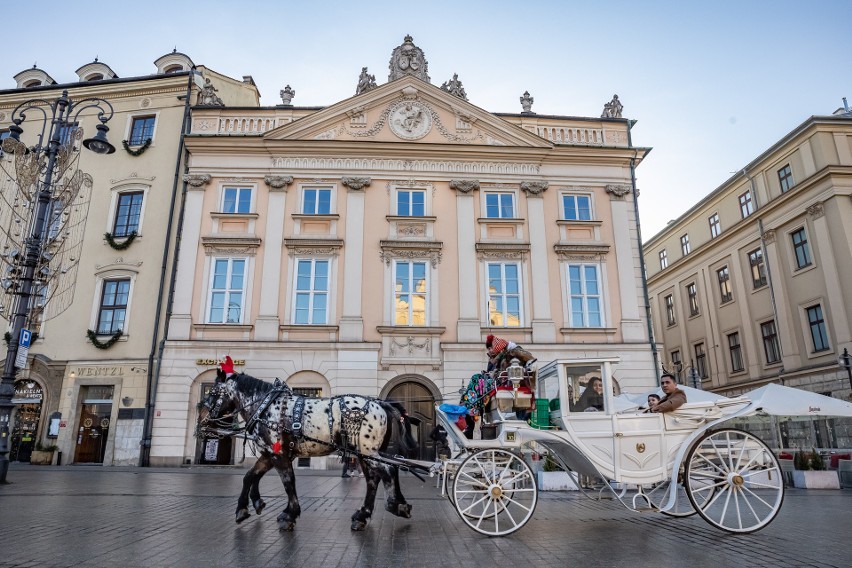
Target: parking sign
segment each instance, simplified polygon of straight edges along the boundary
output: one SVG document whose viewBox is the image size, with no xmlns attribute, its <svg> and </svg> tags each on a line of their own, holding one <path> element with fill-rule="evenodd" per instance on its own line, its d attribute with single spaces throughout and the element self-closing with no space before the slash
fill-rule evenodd
<svg viewBox="0 0 852 568">
<path fill-rule="evenodd" d="M 32 332 L 26 329 L 22 329 L 21 328 L 17 353 L 15 361 L 15 366 L 22 369 L 26 367 L 28 352 L 32 338 Z"/>
</svg>

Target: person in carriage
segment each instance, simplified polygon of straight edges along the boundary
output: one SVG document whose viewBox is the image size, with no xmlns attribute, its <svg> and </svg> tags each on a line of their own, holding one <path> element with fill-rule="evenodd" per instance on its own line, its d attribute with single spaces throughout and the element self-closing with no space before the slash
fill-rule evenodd
<svg viewBox="0 0 852 568">
<path fill-rule="evenodd" d="M 677 387 L 676 379 L 671 373 L 664 373 L 661 377 L 661 387 L 665 396 L 648 411 L 655 413 L 662 413 L 674 411 L 687 402 L 687 397 L 685 392 Z"/>
</svg>

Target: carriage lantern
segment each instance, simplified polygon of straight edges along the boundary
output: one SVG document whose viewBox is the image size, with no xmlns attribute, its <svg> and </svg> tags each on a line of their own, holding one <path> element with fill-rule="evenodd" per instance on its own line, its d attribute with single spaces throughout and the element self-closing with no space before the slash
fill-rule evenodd
<svg viewBox="0 0 852 568">
<path fill-rule="evenodd" d="M 523 375 L 524 371 L 520 364 L 519 360 L 517 358 L 513 358 L 510 363 L 510 365 L 507 369 L 507 373 L 509 381 L 511 382 L 514 390 L 518 389 L 521 381 L 523 380 Z"/>
</svg>

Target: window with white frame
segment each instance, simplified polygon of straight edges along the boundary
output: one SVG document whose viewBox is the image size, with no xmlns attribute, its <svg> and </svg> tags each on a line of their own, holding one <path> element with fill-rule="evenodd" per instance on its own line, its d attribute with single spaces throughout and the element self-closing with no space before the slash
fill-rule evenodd
<svg viewBox="0 0 852 568">
<path fill-rule="evenodd" d="M 676 323 L 673 295 L 666 295 L 664 299 L 668 326 L 674 326 Z"/>
<path fill-rule="evenodd" d="M 830 349 L 827 334 L 826 325 L 821 304 L 817 304 L 806 308 L 808 323 L 810 330 L 813 348 L 813 352 L 825 351 Z"/>
<path fill-rule="evenodd" d="M 488 291 L 489 325 L 505 327 L 520 327 L 522 323 L 520 275 L 520 266 L 516 263 L 487 263 L 488 277 Z"/>
<path fill-rule="evenodd" d="M 727 335 L 732 372 L 742 372 L 744 368 L 742 348 L 738 331 Z"/>
<path fill-rule="evenodd" d="M 801 269 L 810 265 L 812 261 L 808 243 L 807 235 L 804 226 L 791 234 L 796 265 L 797 269 Z"/>
<path fill-rule="evenodd" d="M 326 259 L 299 259 L 296 263 L 296 280 L 294 288 L 295 297 L 293 315 L 293 323 L 304 325 L 324 325 L 328 323 L 329 277 L 330 260 Z"/>
<path fill-rule="evenodd" d="M 394 325 L 423 326 L 428 325 L 428 312 L 429 290 L 427 262 L 415 261 L 411 262 L 403 261 L 394 261 Z"/>
<path fill-rule="evenodd" d="M 129 298 L 130 288 L 130 278 L 103 280 L 102 290 L 98 313 L 97 334 L 102 335 L 111 335 L 120 330 L 124 331 L 124 326 Z"/>
<path fill-rule="evenodd" d="M 224 187 L 222 194 L 222 203 L 221 212 L 233 214 L 237 213 L 241 214 L 250 213 L 252 204 L 252 189 L 247 187 Z"/>
<path fill-rule="evenodd" d="M 682 255 L 685 256 L 689 254 L 691 250 L 689 240 L 689 234 L 685 234 L 680 237 L 681 248 L 682 250 Z"/>
<path fill-rule="evenodd" d="M 564 219 L 568 220 L 587 221 L 592 219 L 591 210 L 591 197 L 587 195 L 563 194 L 562 198 L 563 204 L 563 211 Z"/>
<path fill-rule="evenodd" d="M 791 166 L 787 164 L 777 171 L 781 192 L 784 193 L 793 187 L 795 184 L 792 174 Z"/>
<path fill-rule="evenodd" d="M 781 358 L 779 342 L 775 320 L 770 320 L 760 324 L 762 340 L 767 364 L 772 364 L 780 362 Z"/>
<path fill-rule="evenodd" d="M 709 217 L 708 220 L 710 231 L 711 238 L 715 238 L 719 235 L 721 231 L 720 220 L 718 213 L 715 213 Z"/>
<path fill-rule="evenodd" d="M 112 235 L 115 237 L 126 237 L 132 233 L 138 232 L 144 195 L 143 191 L 133 191 L 131 192 L 121 192 L 117 197 L 115 217 Z"/>
<path fill-rule="evenodd" d="M 762 249 L 758 248 L 748 253 L 749 262 L 753 283 L 753 288 L 757 289 L 766 285 L 767 281 L 766 269 L 762 255 Z"/>
<path fill-rule="evenodd" d="M 747 191 L 739 196 L 739 200 L 741 215 L 743 219 L 751 215 L 754 211 L 754 204 L 752 198 L 751 192 Z"/>
<path fill-rule="evenodd" d="M 145 144 L 147 140 L 152 140 L 156 120 L 155 116 L 139 116 L 132 119 L 130 134 L 127 144 L 130 146 L 139 146 Z"/>
<path fill-rule="evenodd" d="M 697 288 L 695 283 L 691 283 L 686 286 L 687 291 L 689 308 L 690 312 L 690 316 L 695 316 L 699 314 L 699 308 L 697 296 Z"/>
<path fill-rule="evenodd" d="M 568 281 L 570 304 L 570 326 L 575 328 L 584 327 L 603 327 L 603 320 L 600 279 L 597 265 L 578 264 L 580 265 L 568 265 Z"/>
<path fill-rule="evenodd" d="M 659 254 L 660 265 L 660 269 L 662 270 L 666 268 L 667 268 L 668 264 L 667 256 L 667 252 L 664 248 Z"/>
<path fill-rule="evenodd" d="M 492 192 L 485 194 L 486 213 L 485 218 L 515 218 L 514 197 L 514 193 Z"/>
<path fill-rule="evenodd" d="M 211 270 L 208 300 L 207 323 L 236 324 L 243 323 L 246 282 L 246 276 L 247 258 L 219 258 L 213 257 L 211 261 Z"/>
<path fill-rule="evenodd" d="M 331 188 L 305 188 L 303 191 L 302 214 L 327 215 L 331 213 Z"/>
<path fill-rule="evenodd" d="M 421 190 L 397 189 L 396 194 L 397 200 L 396 215 L 401 216 L 416 217 L 425 216 L 425 202 L 426 192 Z"/>
<path fill-rule="evenodd" d="M 717 271 L 717 276 L 721 303 L 725 303 L 730 301 L 733 299 L 732 294 L 732 289 L 730 279 L 729 269 L 727 265 Z"/>
</svg>

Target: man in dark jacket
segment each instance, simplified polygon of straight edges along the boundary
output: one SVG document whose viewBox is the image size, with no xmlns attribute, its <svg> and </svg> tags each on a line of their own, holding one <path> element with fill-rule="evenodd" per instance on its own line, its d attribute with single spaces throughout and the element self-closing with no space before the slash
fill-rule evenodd
<svg viewBox="0 0 852 568">
<path fill-rule="evenodd" d="M 651 410 L 651 412 L 660 413 L 669 412 L 675 410 L 687 402 L 687 398 L 685 392 L 678 388 L 673 375 L 667 373 L 662 375 L 661 380 L 661 387 L 665 395 Z"/>
</svg>

